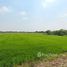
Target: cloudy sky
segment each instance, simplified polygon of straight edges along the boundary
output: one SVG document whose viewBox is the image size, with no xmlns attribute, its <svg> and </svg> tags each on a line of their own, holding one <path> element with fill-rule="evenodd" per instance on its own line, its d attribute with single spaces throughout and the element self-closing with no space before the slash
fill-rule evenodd
<svg viewBox="0 0 67 67">
<path fill-rule="evenodd" d="M 67 29 L 67 0 L 0 0 L 0 31 L 7 31 L 5 30 L 10 31 L 29 31 L 44 30 L 42 31 L 46 30 L 51 29 L 49 30 L 63 29 Z"/>
</svg>

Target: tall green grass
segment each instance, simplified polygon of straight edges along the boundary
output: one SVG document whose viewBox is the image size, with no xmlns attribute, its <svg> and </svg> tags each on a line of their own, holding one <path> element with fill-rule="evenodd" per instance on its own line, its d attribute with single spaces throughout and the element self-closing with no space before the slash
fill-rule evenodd
<svg viewBox="0 0 67 67">
<path fill-rule="evenodd" d="M 14 64 L 21 64 L 23 62 L 35 60 L 38 60 L 40 58 L 36 55 L 40 52 L 42 52 L 44 54 L 50 54 L 48 53 L 54 54 L 58 54 L 63 53 L 67 51 L 67 36 L 55 36 L 51 35 L 50 37 L 50 35 L 46 35 L 37 33 L 3 33 L 5 34 L 0 34 L 0 67 L 13 67 Z M 46 58 L 45 55 L 44 58 Z"/>
</svg>

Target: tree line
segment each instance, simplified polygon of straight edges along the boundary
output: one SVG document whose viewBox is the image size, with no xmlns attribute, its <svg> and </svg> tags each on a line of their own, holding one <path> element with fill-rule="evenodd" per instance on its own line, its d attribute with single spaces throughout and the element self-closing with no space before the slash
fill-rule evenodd
<svg viewBox="0 0 67 67">
<path fill-rule="evenodd" d="M 35 32 L 44 33 L 50 35 L 55 35 L 62 36 L 67 35 L 67 30 L 61 29 L 60 30 L 50 31 L 52 30 L 42 31 L 37 31 Z"/>
<path fill-rule="evenodd" d="M 31 32 L 19 31 L 0 31 L 0 33 L 43 33 L 49 35 L 55 35 L 62 36 L 67 35 L 67 30 L 61 29 L 60 30 L 56 30 L 52 31 L 51 30 L 41 31 L 37 31 Z"/>
</svg>

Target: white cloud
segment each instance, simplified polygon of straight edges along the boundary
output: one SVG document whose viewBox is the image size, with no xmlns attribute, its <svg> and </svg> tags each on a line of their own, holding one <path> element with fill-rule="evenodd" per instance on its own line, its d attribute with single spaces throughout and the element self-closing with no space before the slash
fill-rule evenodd
<svg viewBox="0 0 67 67">
<path fill-rule="evenodd" d="M 67 9 L 66 9 L 62 11 L 58 14 L 58 18 L 67 18 Z"/>
<path fill-rule="evenodd" d="M 10 12 L 10 9 L 6 6 L 1 6 L 0 9 L 0 14 L 2 14 Z"/>
<path fill-rule="evenodd" d="M 59 17 L 65 18 L 66 17 L 67 19 L 67 13 L 65 13 Z"/>
<path fill-rule="evenodd" d="M 56 0 L 42 0 L 42 6 L 45 8 L 53 4 Z"/>
<path fill-rule="evenodd" d="M 22 20 L 28 20 L 28 13 L 25 11 L 20 11 L 22 12 L 18 12 L 20 13 L 18 14 L 22 16 Z"/>
<path fill-rule="evenodd" d="M 45 2 L 50 3 L 52 3 L 56 1 L 54 0 L 45 0 Z"/>
<path fill-rule="evenodd" d="M 28 17 L 22 17 L 22 20 L 28 20 Z"/>
<path fill-rule="evenodd" d="M 23 11 L 19 13 L 20 15 L 25 16 L 27 15 L 27 12 L 25 11 Z"/>
</svg>

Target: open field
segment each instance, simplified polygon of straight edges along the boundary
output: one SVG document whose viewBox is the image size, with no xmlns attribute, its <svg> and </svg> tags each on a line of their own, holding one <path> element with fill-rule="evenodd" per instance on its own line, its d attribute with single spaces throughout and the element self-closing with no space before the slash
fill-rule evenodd
<svg viewBox="0 0 67 67">
<path fill-rule="evenodd" d="M 60 36 L 48 35 L 36 33 L 1 33 L 0 36 L 0 67 L 12 67 L 16 64 L 22 64 L 22 62 L 32 61 L 36 60 L 35 61 L 40 59 L 43 58 L 47 58 L 48 60 L 49 56 L 50 56 L 67 52 L 67 36 Z"/>
</svg>

